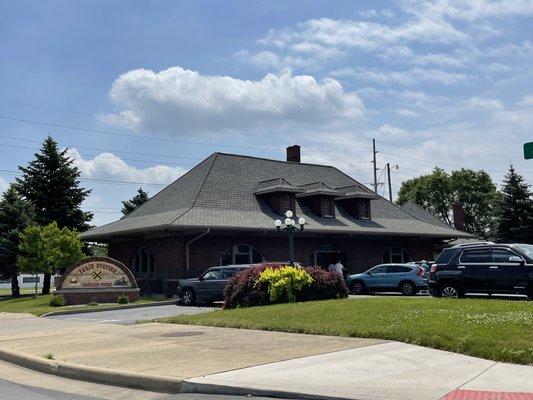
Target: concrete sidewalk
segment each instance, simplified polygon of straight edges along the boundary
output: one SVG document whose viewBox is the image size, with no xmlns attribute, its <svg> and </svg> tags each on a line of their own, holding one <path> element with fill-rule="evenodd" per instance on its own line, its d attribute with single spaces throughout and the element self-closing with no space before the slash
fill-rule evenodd
<svg viewBox="0 0 533 400">
<path fill-rule="evenodd" d="M 440 399 L 455 389 L 533 393 L 533 367 L 505 364 L 401 343 L 376 340 L 292 334 L 273 332 L 151 323 L 128 326 L 39 318 L 23 314 L 0 314 L 0 352 L 13 351 L 43 360 L 42 355 L 52 353 L 56 361 L 52 362 L 57 371 L 88 368 L 100 374 L 127 374 L 131 377 L 146 377 L 145 382 L 177 382 L 172 388 L 190 392 L 264 395 L 298 398 L 386 399 Z"/>
</svg>

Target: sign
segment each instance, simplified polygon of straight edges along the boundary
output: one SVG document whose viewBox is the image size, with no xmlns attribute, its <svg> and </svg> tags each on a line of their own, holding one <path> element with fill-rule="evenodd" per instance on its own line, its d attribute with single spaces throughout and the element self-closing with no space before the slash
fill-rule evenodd
<svg viewBox="0 0 533 400">
<path fill-rule="evenodd" d="M 130 302 L 137 301 L 139 294 L 139 289 L 135 279 L 130 270 L 122 263 L 114 259 L 107 257 L 89 257 L 71 266 L 59 280 L 57 294 L 64 296 L 67 305 L 76 304 L 86 304 L 93 301 L 101 303 L 116 303 L 119 296 L 127 296 Z"/>
<path fill-rule="evenodd" d="M 533 142 L 528 142 L 530 143 L 525 143 L 523 147 L 524 149 L 524 158 L 527 159 L 533 159 Z"/>
<path fill-rule="evenodd" d="M 120 288 L 133 287 L 130 279 L 123 269 L 107 261 L 89 261 L 82 264 L 73 269 L 65 278 L 61 289 L 84 288 Z"/>
</svg>

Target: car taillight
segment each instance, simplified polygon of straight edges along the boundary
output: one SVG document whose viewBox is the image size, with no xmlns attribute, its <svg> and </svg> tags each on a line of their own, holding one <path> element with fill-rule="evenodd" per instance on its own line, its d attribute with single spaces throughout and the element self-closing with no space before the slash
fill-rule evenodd
<svg viewBox="0 0 533 400">
<path fill-rule="evenodd" d="M 417 267 L 419 268 L 417 272 L 418 277 L 419 276 L 424 276 L 425 274 L 425 270 L 421 267 Z"/>
<path fill-rule="evenodd" d="M 437 264 L 432 264 L 430 268 L 430 272 L 433 273 L 435 273 L 437 270 Z"/>
</svg>

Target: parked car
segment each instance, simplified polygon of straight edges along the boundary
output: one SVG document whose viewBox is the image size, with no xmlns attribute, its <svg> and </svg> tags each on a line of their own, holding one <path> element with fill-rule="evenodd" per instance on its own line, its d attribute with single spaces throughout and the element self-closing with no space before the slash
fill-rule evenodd
<svg viewBox="0 0 533 400">
<path fill-rule="evenodd" d="M 209 303 L 223 300 L 224 294 L 224 290 L 229 281 L 238 273 L 248 268 L 263 266 L 272 267 L 276 266 L 287 265 L 289 262 L 264 262 L 257 264 L 229 265 L 208 268 L 204 273 L 197 278 L 183 279 L 178 282 L 177 294 L 180 298 L 183 305 L 190 306 L 199 303 Z"/>
<path fill-rule="evenodd" d="M 457 245 L 443 250 L 430 269 L 429 284 L 431 295 L 438 297 L 450 297 L 454 298 L 461 297 L 468 293 L 509 294 L 523 294 L 533 299 L 533 245 L 527 244 L 498 244 L 490 242 L 480 242 Z"/>
<path fill-rule="evenodd" d="M 347 276 L 346 282 L 352 293 L 358 295 L 370 292 L 400 292 L 405 295 L 413 295 L 422 290 L 427 290 L 427 274 L 423 268 L 413 263 L 408 264 L 384 264 L 378 265 L 362 273 Z"/>
</svg>

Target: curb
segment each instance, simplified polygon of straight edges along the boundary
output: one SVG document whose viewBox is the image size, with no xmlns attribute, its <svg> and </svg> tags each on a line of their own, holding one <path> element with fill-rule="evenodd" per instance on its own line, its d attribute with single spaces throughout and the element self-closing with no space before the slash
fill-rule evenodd
<svg viewBox="0 0 533 400">
<path fill-rule="evenodd" d="M 182 393 L 182 379 L 164 376 L 142 374 L 142 373 L 119 371 L 109 369 L 79 365 L 66 362 L 54 361 L 31 355 L 28 355 L 5 349 L 0 349 L 0 359 L 20 366 L 40 372 L 66 378 L 116 386 L 166 393 Z"/>
<path fill-rule="evenodd" d="M 84 309 L 71 310 L 59 311 L 54 311 L 41 315 L 40 317 L 60 316 L 63 315 L 79 314 L 108 311 L 128 309 L 140 308 L 160 306 L 167 305 L 172 305 L 177 304 L 177 299 L 172 299 L 174 300 L 169 300 L 154 302 L 134 304 L 123 305 L 117 306 L 104 306 L 92 308 Z"/>
<path fill-rule="evenodd" d="M 287 391 L 264 389 L 257 389 L 244 387 L 230 386 L 208 383 L 203 383 L 185 380 L 182 382 L 182 393 L 208 394 L 221 395 L 246 396 L 261 397 L 267 397 L 285 399 L 319 400 L 355 400 L 352 398 L 330 396 L 316 395 L 305 393 Z"/>
</svg>

